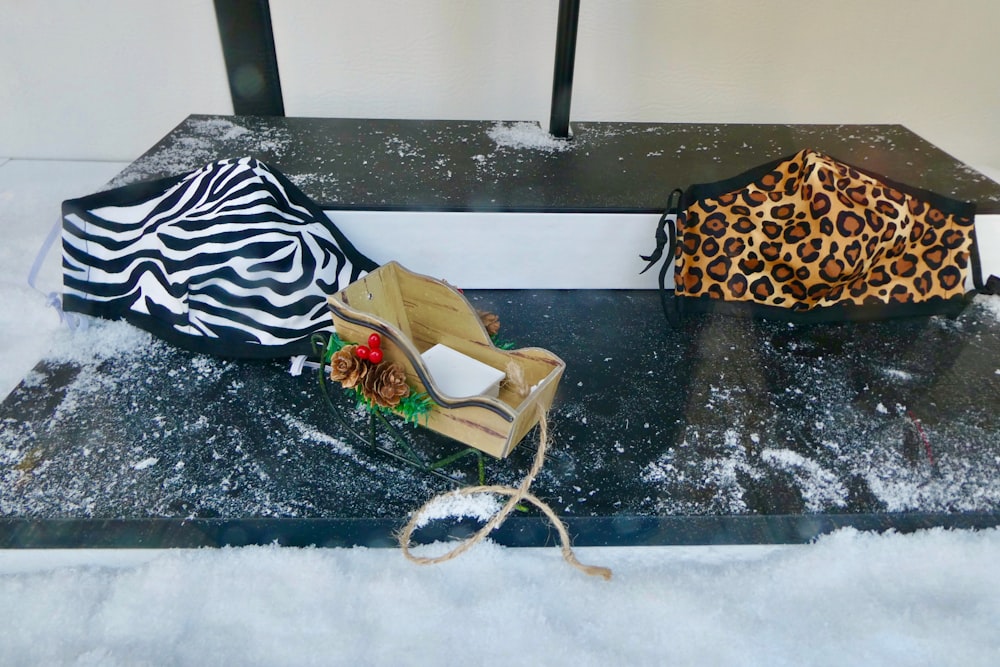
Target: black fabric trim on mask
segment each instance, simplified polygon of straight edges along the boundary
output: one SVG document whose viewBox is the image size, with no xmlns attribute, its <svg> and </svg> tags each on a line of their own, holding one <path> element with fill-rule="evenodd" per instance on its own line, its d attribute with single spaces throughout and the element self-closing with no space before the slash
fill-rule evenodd
<svg viewBox="0 0 1000 667">
<path fill-rule="evenodd" d="M 310 338 L 313 333 L 332 330 L 333 322 L 305 330 L 293 341 L 278 345 L 261 343 L 245 336 L 246 332 L 219 324 L 212 331 L 218 338 L 203 334 L 185 334 L 170 325 L 171 314 L 161 308 L 160 316 L 135 311 L 121 299 L 107 302 L 81 298 L 65 292 L 62 296 L 62 306 L 64 310 L 112 320 L 123 319 L 179 347 L 194 352 L 230 358 L 265 359 L 312 353 Z M 92 210 L 108 206 L 131 206 L 158 196 L 191 176 L 197 169 L 183 174 L 131 184 L 62 202 L 63 226 L 71 224 L 65 219 L 73 213 L 85 221 L 93 216 Z M 348 239 L 326 213 L 282 173 L 273 166 L 257 160 L 285 190 L 289 200 L 306 209 L 311 217 L 327 230 L 354 271 L 370 272 L 379 267 L 378 263 L 360 252 Z M 146 304 L 153 311 L 157 304 Z M 236 163 L 243 157 L 231 159 Z"/>
<path fill-rule="evenodd" d="M 979 243 L 974 224 L 969 233 L 971 238 L 970 253 L 970 265 L 969 269 L 971 272 L 975 291 L 982 292 L 984 288 L 981 259 L 979 249 Z"/>
<path fill-rule="evenodd" d="M 909 317 L 921 317 L 937 315 L 953 318 L 959 316 L 968 304 L 970 299 L 963 295 L 947 299 L 936 297 L 920 303 L 867 304 L 861 305 L 847 304 L 814 308 L 807 311 L 794 310 L 790 308 L 745 302 L 731 302 L 709 297 L 675 296 L 674 303 L 679 314 L 712 313 L 730 315 L 748 318 L 784 321 L 801 324 L 876 320 Z"/>
<path fill-rule="evenodd" d="M 689 186 L 685 193 L 684 201 L 688 207 L 702 199 L 715 198 L 733 191 L 742 189 L 755 182 L 772 171 L 778 166 L 794 158 L 798 153 L 777 159 L 727 179 L 715 182 L 696 184 Z M 925 201 L 944 213 L 965 216 L 972 218 L 976 211 L 976 203 L 958 200 L 930 191 L 892 180 L 880 174 L 853 164 L 841 161 L 832 155 L 818 153 L 827 156 L 842 164 L 912 197 Z"/>
<path fill-rule="evenodd" d="M 324 210 L 317 205 L 282 173 L 270 165 L 263 163 L 270 169 L 273 174 L 286 189 L 297 194 L 310 212 L 328 228 L 336 240 L 339 248 L 343 251 L 352 265 L 366 272 L 370 272 L 378 268 L 379 264 L 357 250 L 354 246 L 326 214 Z"/>
<path fill-rule="evenodd" d="M 132 206 L 138 201 L 143 201 L 159 195 L 190 176 L 196 170 L 183 174 L 130 184 L 79 198 L 64 201 L 62 205 L 63 218 L 72 213 L 84 219 L 90 216 L 89 210 L 107 206 Z M 324 210 L 317 205 L 280 171 L 272 165 L 259 160 L 289 193 L 295 195 L 295 203 L 303 206 L 330 231 L 351 264 L 367 272 L 378 268 L 378 264 L 359 251 L 355 247 L 326 214 Z"/>
<path fill-rule="evenodd" d="M 921 304 L 851 305 L 836 306 L 800 311 L 782 307 L 740 302 L 729 302 L 709 297 L 673 296 L 672 303 L 675 318 L 687 313 L 720 313 L 743 317 L 776 319 L 801 323 L 870 320 L 900 317 L 939 315 L 956 318 L 969 302 L 969 295 L 958 296 L 947 299 L 938 298 Z M 921 200 L 944 213 L 969 218 L 974 223 L 968 228 L 971 239 L 970 254 L 970 270 L 974 286 L 980 291 L 983 287 L 980 257 L 974 222 L 977 206 L 975 202 L 961 201 L 927 190 L 892 180 L 878 173 L 825 155 L 846 166 L 916 199 Z M 714 198 L 743 189 L 759 180 L 782 164 L 793 159 L 800 151 L 756 167 L 735 176 L 717 182 L 694 184 L 688 187 L 684 195 L 685 208 L 703 199 Z M 664 311 L 671 320 L 667 304 L 668 300 L 664 298 Z"/>
</svg>

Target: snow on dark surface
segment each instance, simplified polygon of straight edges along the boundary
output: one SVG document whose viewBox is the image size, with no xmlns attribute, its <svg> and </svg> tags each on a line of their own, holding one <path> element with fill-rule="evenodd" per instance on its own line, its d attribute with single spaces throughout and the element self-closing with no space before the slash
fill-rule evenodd
<svg viewBox="0 0 1000 667">
<path fill-rule="evenodd" d="M 556 451 L 534 488 L 565 516 L 641 516 L 839 514 L 882 512 L 1000 512 L 1000 377 L 993 366 L 1000 343 L 1000 326 L 986 296 L 955 320 L 938 318 L 806 327 L 714 317 L 694 320 L 682 330 L 670 331 L 661 320 L 655 294 L 643 292 L 470 292 L 473 302 L 502 313 L 506 331 L 514 340 L 543 341 L 567 361 L 567 370 L 549 418 Z M 195 518 L 299 517 L 399 518 L 448 483 L 410 469 L 352 438 L 327 412 L 314 375 L 289 376 L 286 361 L 240 362 L 184 352 L 124 324 L 94 321 L 86 331 L 60 331 L 44 363 L 4 403 L 0 456 L 7 465 L 0 481 L 0 515 L 48 518 L 190 517 Z M 509 459 L 487 464 L 491 480 L 513 484 L 528 471 L 534 434 Z M 406 429 L 416 445 L 447 455 L 456 445 L 423 430 Z M 611 320 L 634 323 L 614 336 L 615 346 L 580 332 L 607 328 Z M 367 417 L 340 393 L 333 396 L 358 431 L 365 432 Z M 454 474 L 471 476 L 473 466 L 457 464 Z"/>
<path fill-rule="evenodd" d="M 574 122 L 572 140 L 553 139 L 536 123 L 527 122 L 190 116 L 165 138 L 116 177 L 111 186 L 188 172 L 216 159 L 251 155 L 278 168 L 322 207 L 490 210 L 660 210 L 671 188 L 720 180 L 808 147 L 906 183 L 944 194 L 979 201 L 981 213 L 1000 211 L 1000 187 L 983 174 L 955 160 L 901 125 L 812 125 Z"/>
<path fill-rule="evenodd" d="M 393 549 L 309 549 L 254 547 L 218 549 L 0 550 L 0 657 L 8 665 L 362 665 L 544 664 L 549 665 L 918 665 L 993 666 L 1000 655 L 1000 577 L 1000 531 L 922 531 L 910 535 L 860 533 L 848 528 L 803 546 L 713 546 L 580 549 L 580 559 L 612 566 L 616 577 L 608 584 L 563 566 L 555 549 L 510 549 L 487 543 L 443 566 L 421 568 L 408 563 Z M 0 268 L 0 295 L 8 306 L 0 315 L 0 376 L 6 393 L 64 333 L 42 295 L 26 289 L 23 278 L 63 199 L 88 193 L 112 175 L 106 164 L 0 161 L 0 221 L 5 237 Z M 826 479 L 782 445 L 760 459 Z M 130 459 L 132 474 L 176 466 L 178 460 L 139 451 Z M 866 417 L 897 420 L 897 407 L 888 395 L 871 396 Z M 921 377 L 906 364 L 879 360 L 888 381 L 903 383 Z M 720 429 L 722 451 L 741 433 L 752 443 L 761 430 Z M 979 298 L 976 303 L 1000 320 L 1000 298 Z M 141 348 L 148 338 L 124 328 L 122 342 Z M 564 411 L 563 418 L 598 426 L 602 418 Z M 343 444 L 320 432 L 315 439 L 336 454 Z M 92 350 L 81 348 L 74 364 L 98 364 Z M 53 252 L 43 273 L 58 276 L 58 257 Z M 607 451 L 627 452 L 627 442 L 607 442 Z M 982 373 L 1000 375 L 995 355 Z M 45 376 L 30 374 L 25 386 L 43 383 Z M 72 361 L 73 352 L 62 346 L 64 360 Z M 223 365 L 205 372 L 226 374 Z M 819 484 L 836 495 L 837 486 Z"/>
</svg>

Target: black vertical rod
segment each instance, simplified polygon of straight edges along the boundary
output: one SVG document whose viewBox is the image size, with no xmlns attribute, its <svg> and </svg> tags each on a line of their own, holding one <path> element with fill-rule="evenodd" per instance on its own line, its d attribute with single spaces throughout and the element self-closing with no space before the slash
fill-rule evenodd
<svg viewBox="0 0 1000 667">
<path fill-rule="evenodd" d="M 558 23 L 550 119 L 549 131 L 554 137 L 569 138 L 569 122 L 579 11 L 579 0 L 560 0 L 558 18 Z"/>
<path fill-rule="evenodd" d="M 284 109 L 268 0 L 213 0 L 235 115 L 259 115 L 284 116 Z"/>
</svg>

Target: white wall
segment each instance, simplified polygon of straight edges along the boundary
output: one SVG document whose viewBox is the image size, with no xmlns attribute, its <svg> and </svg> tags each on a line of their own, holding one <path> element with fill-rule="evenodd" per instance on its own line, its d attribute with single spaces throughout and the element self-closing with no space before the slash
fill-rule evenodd
<svg viewBox="0 0 1000 667">
<path fill-rule="evenodd" d="M 1000 166 L 1000 0 L 583 0 L 572 111 L 573 120 L 840 123 L 901 123 L 974 166 Z M 558 0 L 270 0 L 287 114 L 292 115 L 537 120 L 547 125 Z M 86 2 L 0 0 L 0 101 L 0 156 L 133 159 L 190 113 L 232 113 L 211 0 L 105 0 Z"/>
<path fill-rule="evenodd" d="M 43 0 L 0 0 L 0 156 L 132 161 L 191 113 L 233 113 L 212 0 Z"/>
<path fill-rule="evenodd" d="M 352 0 L 271 0 L 272 18 L 287 115 L 318 116 L 530 120 L 548 120 L 551 91 L 558 0 L 382 0 L 363 2 Z"/>
</svg>

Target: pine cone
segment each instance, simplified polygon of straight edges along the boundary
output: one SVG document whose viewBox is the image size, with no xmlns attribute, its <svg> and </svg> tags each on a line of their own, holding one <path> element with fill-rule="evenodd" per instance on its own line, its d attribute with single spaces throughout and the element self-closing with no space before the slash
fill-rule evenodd
<svg viewBox="0 0 1000 667">
<path fill-rule="evenodd" d="M 495 336 L 498 332 L 500 328 L 500 319 L 496 314 L 486 311 L 479 310 L 477 312 L 487 332 L 491 336 Z"/>
<path fill-rule="evenodd" d="M 339 382 L 343 388 L 352 388 L 359 384 L 366 376 L 369 370 L 369 364 L 355 355 L 356 345 L 346 345 L 332 356 L 330 363 L 331 368 L 330 375 L 331 380 Z"/>
<path fill-rule="evenodd" d="M 386 361 L 371 367 L 361 384 L 362 393 L 371 402 L 384 408 L 395 408 L 403 397 L 409 394 L 410 389 L 406 382 L 406 377 L 404 367 L 397 363 Z"/>
</svg>

